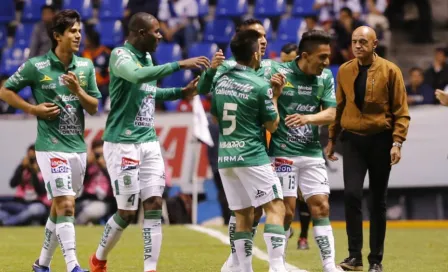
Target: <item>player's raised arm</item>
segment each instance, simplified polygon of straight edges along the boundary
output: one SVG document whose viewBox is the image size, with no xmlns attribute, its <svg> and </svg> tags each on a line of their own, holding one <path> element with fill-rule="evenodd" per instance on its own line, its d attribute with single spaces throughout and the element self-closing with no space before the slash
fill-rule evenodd
<svg viewBox="0 0 448 272">
<path fill-rule="evenodd" d="M 272 88 L 268 87 L 261 93 L 261 98 L 259 102 L 260 104 L 260 109 L 264 124 L 265 128 L 271 133 L 273 133 L 277 130 L 280 119 L 278 112 L 278 98 L 281 94 L 284 86 L 286 82 L 284 75 L 279 73 L 271 76 L 271 84 Z"/>
<path fill-rule="evenodd" d="M 218 71 L 218 70 L 222 70 L 224 67 L 221 66 L 225 59 L 224 53 L 220 50 L 215 53 L 215 54 L 211 62 L 211 67 L 202 73 L 198 83 L 198 92 L 201 94 L 205 94 L 209 93 L 212 88 L 213 82 L 213 80 Z M 221 69 L 219 68 L 222 67 Z"/>
<path fill-rule="evenodd" d="M 164 101 L 169 100 L 174 100 L 186 97 L 190 97 L 196 95 L 197 93 L 197 84 L 199 80 L 199 77 L 196 77 L 196 78 L 189 82 L 187 86 L 182 88 L 157 88 L 156 90 L 156 94 L 155 99 L 158 100 Z"/>
</svg>

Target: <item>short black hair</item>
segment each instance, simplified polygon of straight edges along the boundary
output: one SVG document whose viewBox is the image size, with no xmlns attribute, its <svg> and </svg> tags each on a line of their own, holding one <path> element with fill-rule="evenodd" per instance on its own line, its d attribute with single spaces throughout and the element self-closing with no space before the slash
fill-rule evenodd
<svg viewBox="0 0 448 272">
<path fill-rule="evenodd" d="M 27 151 L 35 151 L 35 144 L 31 144 L 28 148 Z"/>
<path fill-rule="evenodd" d="M 447 53 L 448 49 L 443 48 L 439 47 L 435 49 L 435 52 L 439 52 L 445 54 L 443 55 L 447 56 Z"/>
<path fill-rule="evenodd" d="M 98 147 L 102 147 L 104 143 L 104 141 L 101 138 L 93 140 L 92 145 L 91 143 L 91 148 L 92 150 Z"/>
<path fill-rule="evenodd" d="M 344 7 L 340 9 L 340 13 L 343 12 L 347 12 L 350 17 L 354 16 L 353 15 L 353 13 L 351 9 L 347 7 Z"/>
<path fill-rule="evenodd" d="M 299 44 L 298 51 L 298 55 L 300 55 L 304 52 L 310 53 L 314 51 L 319 45 L 326 44 L 330 45 L 331 41 L 332 38 L 330 34 L 329 34 L 324 31 L 318 30 L 310 30 L 312 31 L 305 32 L 302 36 Z"/>
<path fill-rule="evenodd" d="M 236 32 L 240 32 L 243 29 L 249 26 L 257 24 L 262 25 L 264 24 L 259 20 L 254 18 L 249 18 L 251 19 L 248 19 L 239 24 L 236 29 Z"/>
<path fill-rule="evenodd" d="M 286 44 L 281 48 L 281 52 L 286 53 L 284 54 L 289 54 L 294 51 L 296 51 L 297 53 L 298 47 L 295 43 L 288 43 Z"/>
<path fill-rule="evenodd" d="M 412 67 L 409 71 L 410 74 L 416 71 L 421 72 L 419 73 L 423 74 L 423 69 L 419 67 Z"/>
<path fill-rule="evenodd" d="M 42 12 L 47 9 L 52 11 L 53 13 L 57 10 L 56 9 L 53 5 L 45 5 L 47 4 L 41 6 L 41 12 Z"/>
<path fill-rule="evenodd" d="M 245 63 L 249 63 L 251 60 L 254 52 L 258 52 L 259 48 L 259 43 L 258 39 L 262 37 L 257 31 L 253 30 L 244 30 L 236 33 L 232 39 L 230 45 L 231 51 L 236 60 Z"/>
<path fill-rule="evenodd" d="M 87 30 L 86 29 L 85 35 L 86 33 L 86 36 L 92 44 L 96 47 L 100 46 L 100 37 L 99 33 L 92 28 L 91 28 Z"/>
<path fill-rule="evenodd" d="M 52 49 L 54 50 L 57 46 L 57 42 L 55 38 L 54 37 L 53 33 L 57 33 L 61 35 L 63 35 L 66 29 L 70 28 L 76 23 L 81 23 L 81 17 L 79 13 L 75 10 L 70 9 L 66 9 L 59 12 L 54 16 L 51 26 L 48 31 L 48 34 L 52 42 Z"/>
</svg>

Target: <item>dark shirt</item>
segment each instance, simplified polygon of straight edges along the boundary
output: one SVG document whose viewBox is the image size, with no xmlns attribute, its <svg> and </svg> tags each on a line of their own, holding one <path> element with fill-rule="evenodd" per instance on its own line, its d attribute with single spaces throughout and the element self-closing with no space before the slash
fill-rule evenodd
<svg viewBox="0 0 448 272">
<path fill-rule="evenodd" d="M 366 85 L 368 70 L 371 66 L 372 65 L 368 65 L 364 66 L 359 65 L 359 73 L 355 81 L 355 103 L 361 112 L 363 106 L 365 97 L 366 89 Z"/>
<path fill-rule="evenodd" d="M 408 97 L 413 97 L 414 99 L 413 103 L 409 104 L 412 105 L 435 104 L 436 100 L 435 99 L 435 90 L 429 85 L 425 83 L 424 83 L 417 87 L 415 91 L 414 91 L 410 85 L 406 86 L 407 94 Z"/>
</svg>

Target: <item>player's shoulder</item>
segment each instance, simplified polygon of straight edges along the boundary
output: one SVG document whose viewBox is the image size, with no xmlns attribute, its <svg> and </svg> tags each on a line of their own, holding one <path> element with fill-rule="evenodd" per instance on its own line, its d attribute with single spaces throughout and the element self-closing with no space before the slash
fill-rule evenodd
<svg viewBox="0 0 448 272">
<path fill-rule="evenodd" d="M 222 67 L 227 68 L 231 68 L 236 66 L 237 62 L 233 59 L 228 59 L 230 60 L 224 60 L 222 64 L 221 65 Z"/>
<path fill-rule="evenodd" d="M 331 80 L 329 79 L 333 78 L 333 74 L 331 70 L 327 68 L 325 68 L 321 74 L 322 75 L 316 76 L 319 78 L 325 80 Z"/>
<path fill-rule="evenodd" d="M 46 53 L 45 55 L 44 55 L 33 57 L 29 59 L 21 66 L 22 68 L 26 65 L 28 64 L 38 70 L 40 70 L 50 66 L 51 64 L 50 59 Z"/>
<path fill-rule="evenodd" d="M 276 64 L 275 71 L 276 73 L 280 73 L 286 76 L 289 74 L 293 74 L 294 72 L 290 65 L 292 65 L 294 61 L 291 62 L 279 63 Z"/>
<path fill-rule="evenodd" d="M 133 54 L 130 50 L 123 46 L 118 46 L 120 47 L 116 47 L 111 51 L 111 55 L 118 57 L 125 55 L 133 55 Z"/>
<path fill-rule="evenodd" d="M 94 67 L 93 63 L 90 59 L 83 57 L 81 57 L 77 56 L 75 60 L 75 64 L 77 68 L 85 67 L 89 67 L 93 68 Z"/>
</svg>

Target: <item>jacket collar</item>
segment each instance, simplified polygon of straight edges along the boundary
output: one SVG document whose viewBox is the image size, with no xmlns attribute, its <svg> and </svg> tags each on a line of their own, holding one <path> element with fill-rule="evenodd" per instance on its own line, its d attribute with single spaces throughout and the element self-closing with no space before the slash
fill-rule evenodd
<svg viewBox="0 0 448 272">
<path fill-rule="evenodd" d="M 381 57 L 378 56 L 377 53 L 374 53 L 373 61 L 369 69 L 369 71 L 374 71 L 380 66 L 381 62 Z M 359 63 L 357 59 L 354 60 L 353 70 L 356 74 L 359 73 Z"/>
</svg>

